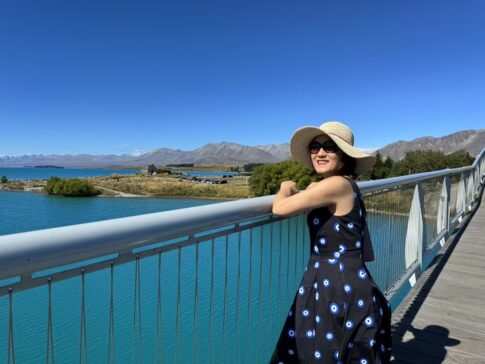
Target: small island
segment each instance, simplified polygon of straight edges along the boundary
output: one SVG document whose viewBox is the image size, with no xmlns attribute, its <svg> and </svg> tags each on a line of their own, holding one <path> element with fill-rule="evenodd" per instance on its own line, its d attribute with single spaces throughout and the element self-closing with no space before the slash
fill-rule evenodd
<svg viewBox="0 0 485 364">
<path fill-rule="evenodd" d="M 38 166 L 31 166 L 33 167 L 27 166 L 23 166 L 26 168 L 56 168 L 61 169 L 65 168 L 63 166 L 47 165 L 40 165 Z"/>
</svg>

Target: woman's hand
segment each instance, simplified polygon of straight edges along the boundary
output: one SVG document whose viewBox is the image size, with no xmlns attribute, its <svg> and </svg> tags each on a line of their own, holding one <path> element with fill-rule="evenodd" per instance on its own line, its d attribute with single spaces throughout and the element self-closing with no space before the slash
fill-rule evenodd
<svg viewBox="0 0 485 364">
<path fill-rule="evenodd" d="M 288 196 L 290 196 L 299 192 L 299 190 L 298 190 L 295 182 L 290 180 L 291 181 L 283 181 L 280 186 L 280 190 Z"/>
</svg>

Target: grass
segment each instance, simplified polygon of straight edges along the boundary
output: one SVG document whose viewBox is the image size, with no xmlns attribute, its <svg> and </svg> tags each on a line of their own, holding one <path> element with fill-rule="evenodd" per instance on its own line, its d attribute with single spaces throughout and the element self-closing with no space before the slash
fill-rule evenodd
<svg viewBox="0 0 485 364">
<path fill-rule="evenodd" d="M 155 197 L 183 197 L 206 198 L 237 199 L 252 197 L 249 185 L 244 177 L 236 178 L 228 178 L 228 184 L 210 184 L 186 180 L 170 176 L 159 176 L 119 175 L 115 177 L 110 176 L 104 177 L 86 178 L 96 187 L 102 187 L 126 193 Z M 210 178 L 214 180 L 219 178 Z M 105 189 L 102 193 L 105 194 Z"/>
</svg>

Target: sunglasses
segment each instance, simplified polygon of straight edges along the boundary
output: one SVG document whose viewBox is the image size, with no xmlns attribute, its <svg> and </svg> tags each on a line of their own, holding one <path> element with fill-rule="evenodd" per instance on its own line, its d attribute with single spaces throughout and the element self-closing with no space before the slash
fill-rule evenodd
<svg viewBox="0 0 485 364">
<path fill-rule="evenodd" d="M 328 141 L 322 144 L 316 141 L 310 142 L 307 148 L 309 153 L 312 154 L 317 154 L 322 147 L 326 153 L 336 153 L 339 149 L 339 148 L 334 142 Z"/>
</svg>

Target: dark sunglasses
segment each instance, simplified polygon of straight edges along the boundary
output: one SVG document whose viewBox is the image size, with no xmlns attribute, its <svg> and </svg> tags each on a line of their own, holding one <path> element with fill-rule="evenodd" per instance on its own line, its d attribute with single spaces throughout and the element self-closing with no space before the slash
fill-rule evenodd
<svg viewBox="0 0 485 364">
<path fill-rule="evenodd" d="M 322 147 L 326 153 L 336 153 L 339 149 L 339 148 L 334 142 L 330 141 L 328 141 L 322 144 L 316 141 L 310 142 L 307 148 L 310 154 L 317 154 Z"/>
</svg>

